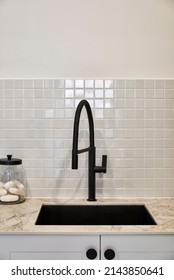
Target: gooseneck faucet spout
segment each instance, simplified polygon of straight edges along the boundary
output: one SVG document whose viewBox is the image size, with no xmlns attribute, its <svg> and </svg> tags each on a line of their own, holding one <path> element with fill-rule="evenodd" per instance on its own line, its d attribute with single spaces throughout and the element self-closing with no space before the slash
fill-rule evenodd
<svg viewBox="0 0 174 280">
<path fill-rule="evenodd" d="M 88 201 L 96 201 L 95 192 L 96 192 L 95 183 L 96 180 L 95 175 L 97 173 L 106 173 L 107 158 L 106 154 L 102 156 L 102 166 L 95 166 L 96 156 L 96 150 L 94 142 L 94 126 L 92 113 L 90 105 L 87 100 L 82 100 L 78 105 L 78 106 L 76 110 L 74 122 L 73 136 L 72 159 L 72 169 L 78 169 L 78 154 L 86 152 L 88 152 Z M 78 149 L 79 126 L 81 112 L 83 107 L 85 107 L 87 112 L 89 127 L 89 147 L 79 150 Z"/>
</svg>

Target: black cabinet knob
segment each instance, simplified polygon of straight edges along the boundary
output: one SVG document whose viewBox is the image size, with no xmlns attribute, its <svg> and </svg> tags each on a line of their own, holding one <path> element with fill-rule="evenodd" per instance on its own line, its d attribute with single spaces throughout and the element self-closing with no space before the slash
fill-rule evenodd
<svg viewBox="0 0 174 280">
<path fill-rule="evenodd" d="M 88 259 L 92 260 L 96 258 L 97 256 L 97 251 L 95 249 L 91 248 L 87 250 L 86 255 Z"/>
<path fill-rule="evenodd" d="M 114 259 L 115 255 L 115 254 L 114 250 L 110 249 L 108 249 L 104 252 L 104 256 L 107 260 L 111 260 Z"/>
</svg>

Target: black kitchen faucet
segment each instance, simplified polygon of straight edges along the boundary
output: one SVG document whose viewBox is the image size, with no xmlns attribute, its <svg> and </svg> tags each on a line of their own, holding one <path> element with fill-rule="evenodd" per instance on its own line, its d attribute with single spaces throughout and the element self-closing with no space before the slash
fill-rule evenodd
<svg viewBox="0 0 174 280">
<path fill-rule="evenodd" d="M 96 182 L 95 174 L 98 173 L 106 173 L 107 158 L 106 154 L 102 156 L 102 166 L 95 166 L 96 156 L 96 149 L 94 143 L 94 126 L 92 113 L 90 105 L 87 100 L 82 100 L 78 105 L 75 115 L 73 133 L 73 137 L 72 158 L 72 169 L 78 169 L 78 154 L 86 152 L 88 152 L 88 201 L 96 201 L 95 192 L 95 180 Z M 80 117 L 82 109 L 85 106 L 87 113 L 89 125 L 89 138 L 90 146 L 87 148 L 83 148 L 85 149 L 78 150 L 78 145 L 79 125 Z"/>
</svg>

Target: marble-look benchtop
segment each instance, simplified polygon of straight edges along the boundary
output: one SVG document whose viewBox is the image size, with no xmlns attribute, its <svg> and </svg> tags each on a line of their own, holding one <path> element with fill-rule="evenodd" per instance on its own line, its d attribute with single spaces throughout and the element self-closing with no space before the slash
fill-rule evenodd
<svg viewBox="0 0 174 280">
<path fill-rule="evenodd" d="M 24 203 L 11 205 L 0 205 L 0 234 L 17 234 L 15 233 L 25 234 L 87 234 L 103 233 L 108 234 L 130 233 L 165 234 L 174 234 L 174 198 L 164 198 L 154 199 L 150 198 L 144 199 L 131 199 L 133 198 L 128 199 L 122 198 L 124 199 L 113 198 L 115 199 L 99 199 L 95 202 L 88 202 L 84 199 L 27 199 Z M 45 226 L 35 225 L 35 222 L 42 204 L 145 204 L 149 210 L 156 221 L 158 225 L 142 226 L 74 226 Z"/>
</svg>

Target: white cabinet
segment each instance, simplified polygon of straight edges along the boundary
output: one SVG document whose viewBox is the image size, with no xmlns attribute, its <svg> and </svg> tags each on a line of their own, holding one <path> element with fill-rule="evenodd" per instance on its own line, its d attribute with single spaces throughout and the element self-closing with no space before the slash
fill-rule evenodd
<svg viewBox="0 0 174 280">
<path fill-rule="evenodd" d="M 174 235 L 166 234 L 120 234 L 118 235 L 102 235 L 101 242 L 101 259 L 106 259 L 106 257 L 114 259 L 123 260 L 174 260 Z"/>
<path fill-rule="evenodd" d="M 88 259 L 87 254 L 90 259 L 94 259 L 96 260 L 100 259 L 137 260 L 150 260 L 154 259 L 159 260 L 174 260 L 174 235 L 170 234 L 101 234 L 103 235 L 95 234 L 62 234 L 58 235 L 54 234 L 0 234 L 0 259 L 17 259 L 29 259 L 42 260 L 46 259 L 55 260 L 83 260 Z"/>
<path fill-rule="evenodd" d="M 63 235 L 45 234 L 47 235 L 35 234 L 27 235 L 21 234 L 8 234 L 6 235 L 0 235 L 0 259 L 10 259 L 14 260 L 21 259 L 28 260 L 26 259 L 35 260 L 45 260 L 43 259 L 52 260 L 83 260 L 87 259 L 86 253 L 90 248 L 94 249 L 97 254 L 96 259 L 99 259 L 99 235 Z"/>
</svg>

